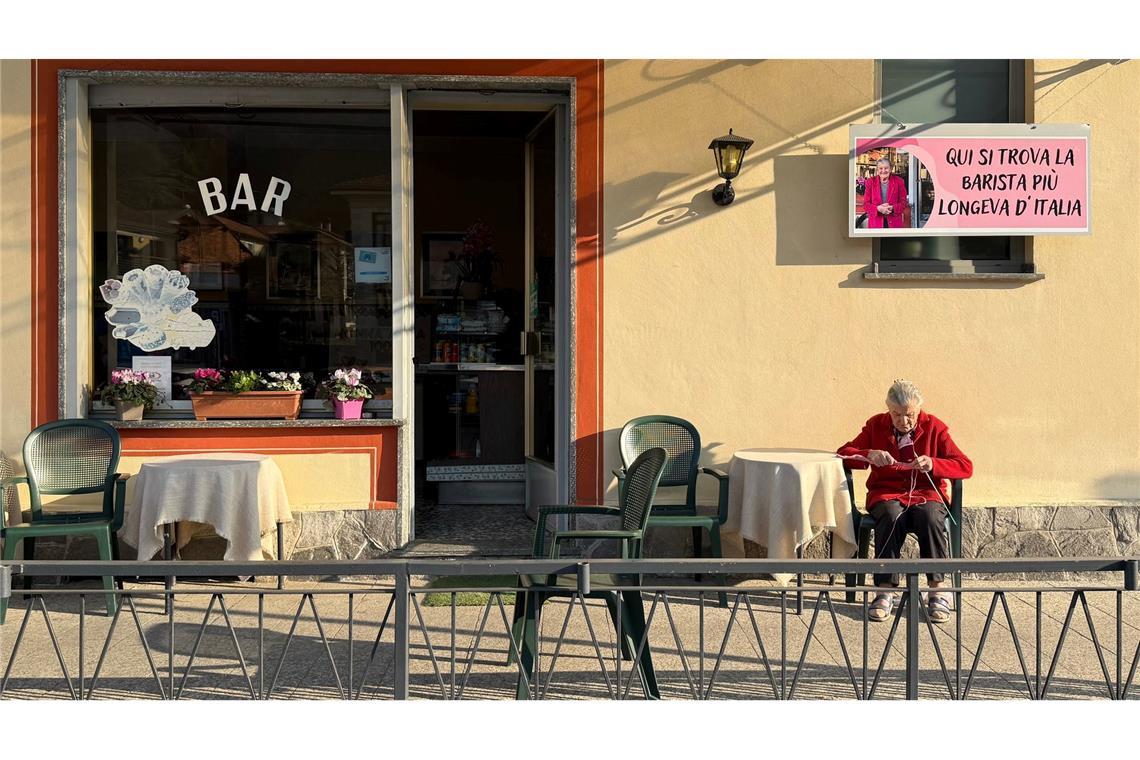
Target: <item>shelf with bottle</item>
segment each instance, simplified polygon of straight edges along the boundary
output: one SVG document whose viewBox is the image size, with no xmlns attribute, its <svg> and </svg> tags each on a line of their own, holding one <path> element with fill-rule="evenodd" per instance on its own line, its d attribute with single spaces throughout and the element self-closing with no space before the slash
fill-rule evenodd
<svg viewBox="0 0 1140 760">
<path fill-rule="evenodd" d="M 448 339 L 440 339 L 434 341 L 431 364 L 494 364 L 500 349 L 496 343 L 491 341 L 473 342 L 466 342 Z"/>
<path fill-rule="evenodd" d="M 424 364 L 416 364 L 416 374 L 459 372 L 523 372 L 526 365 L 501 364 L 490 362 L 466 362 L 462 363 L 452 362 L 433 362 Z"/>
</svg>

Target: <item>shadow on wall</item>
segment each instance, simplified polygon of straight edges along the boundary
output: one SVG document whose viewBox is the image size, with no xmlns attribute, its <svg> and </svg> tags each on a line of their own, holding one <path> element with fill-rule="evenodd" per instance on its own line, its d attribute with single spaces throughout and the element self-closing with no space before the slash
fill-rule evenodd
<svg viewBox="0 0 1140 760">
<path fill-rule="evenodd" d="M 686 176 L 680 173 L 650 172 L 615 185 L 604 184 L 606 198 L 622 198 L 618 219 L 609 220 L 608 239 L 613 241 L 622 232 L 636 225 L 654 224 L 660 227 L 696 217 L 716 206 L 709 198 L 705 209 L 701 196 L 709 193 L 697 193 L 689 203 L 681 203 L 646 214 L 645 210 L 653 208 L 666 189 Z"/>
<path fill-rule="evenodd" d="M 848 196 L 848 160 L 846 155 L 822 155 L 818 156 L 777 156 L 774 160 L 774 175 L 776 218 L 776 265 L 804 265 L 867 264 L 872 256 L 868 241 L 850 239 L 847 234 L 850 202 Z"/>
<path fill-rule="evenodd" d="M 1107 500 L 1127 500 L 1140 501 L 1140 472 L 1122 472 L 1100 478 L 1096 481 L 1095 489 L 1098 497 Z"/>
<path fill-rule="evenodd" d="M 605 455 L 602 463 L 605 470 L 605 481 L 604 502 L 617 505 L 617 480 L 611 471 L 621 467 L 619 443 L 621 427 L 606 430 L 602 434 Z M 724 442 L 716 441 L 709 442 L 702 440 L 702 449 L 698 466 L 714 468 L 728 475 L 729 460 L 715 461 L 712 451 L 724 445 Z M 715 507 L 717 498 L 717 482 L 713 477 L 699 474 L 697 504 Z M 680 487 L 660 488 L 657 504 L 683 504 L 685 499 L 685 487 Z M 664 415 L 669 412 L 656 412 Z"/>
</svg>

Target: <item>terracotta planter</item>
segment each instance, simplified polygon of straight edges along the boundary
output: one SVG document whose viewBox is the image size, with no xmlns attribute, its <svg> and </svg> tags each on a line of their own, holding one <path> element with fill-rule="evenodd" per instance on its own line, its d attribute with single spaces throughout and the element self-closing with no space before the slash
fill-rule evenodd
<svg viewBox="0 0 1140 760">
<path fill-rule="evenodd" d="M 334 414 L 336 419 L 347 420 L 361 419 L 364 401 L 363 399 L 347 400 L 346 401 L 334 400 Z"/>
<path fill-rule="evenodd" d="M 128 421 L 126 420 L 137 421 L 143 419 L 145 409 L 145 405 L 141 404 L 131 404 L 124 402 L 116 402 L 115 407 L 117 414 L 119 420 Z"/>
<path fill-rule="evenodd" d="M 213 391 L 190 394 L 195 418 L 199 420 L 214 419 L 280 419 L 295 420 L 299 416 L 303 391 L 253 391 L 238 393 Z"/>
</svg>

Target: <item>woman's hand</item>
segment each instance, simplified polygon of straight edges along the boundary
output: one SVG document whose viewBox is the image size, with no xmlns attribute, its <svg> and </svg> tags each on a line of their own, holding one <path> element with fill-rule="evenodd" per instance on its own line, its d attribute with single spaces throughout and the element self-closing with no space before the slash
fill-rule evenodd
<svg viewBox="0 0 1140 760">
<path fill-rule="evenodd" d="M 890 453 L 882 450 L 869 450 L 867 458 L 873 466 L 884 467 L 896 464 L 896 461 Z"/>
<path fill-rule="evenodd" d="M 881 214 L 890 216 L 891 212 L 891 205 L 887 203 L 882 203 L 877 206 L 877 211 Z"/>
<path fill-rule="evenodd" d="M 912 468 L 923 472 L 931 472 L 933 468 L 933 461 L 931 457 L 922 454 L 915 459 L 912 465 Z"/>
</svg>

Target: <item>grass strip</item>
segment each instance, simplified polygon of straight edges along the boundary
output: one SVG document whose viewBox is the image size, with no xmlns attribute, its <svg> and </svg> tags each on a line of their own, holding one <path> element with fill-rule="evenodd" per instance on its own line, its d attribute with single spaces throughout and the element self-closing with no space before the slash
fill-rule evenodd
<svg viewBox="0 0 1140 760">
<path fill-rule="evenodd" d="M 428 583 L 428 587 L 439 591 L 425 594 L 421 600 L 421 605 L 429 607 L 450 607 L 452 594 L 445 589 L 464 588 L 514 589 L 516 585 L 516 577 L 512 575 L 497 575 L 495 576 L 450 576 L 435 578 Z M 464 591 L 456 593 L 456 606 L 485 606 L 492 592 Z M 503 592 L 503 603 L 508 606 L 513 603 L 513 592 Z"/>
</svg>

